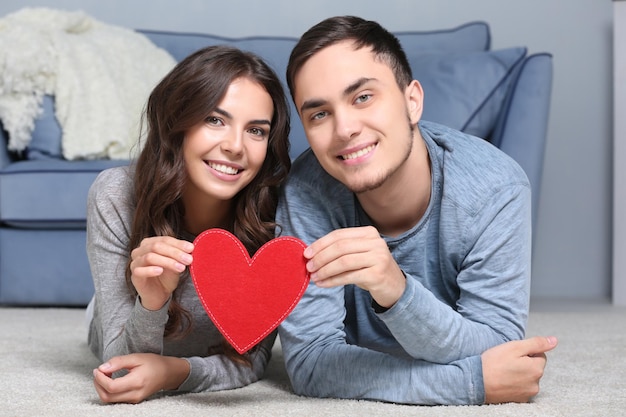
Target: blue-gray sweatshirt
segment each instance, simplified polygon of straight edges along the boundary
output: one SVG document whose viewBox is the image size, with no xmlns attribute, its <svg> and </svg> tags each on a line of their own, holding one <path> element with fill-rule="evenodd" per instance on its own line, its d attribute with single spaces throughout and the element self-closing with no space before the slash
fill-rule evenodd
<svg viewBox="0 0 626 417">
<path fill-rule="evenodd" d="M 531 263 L 531 191 L 525 172 L 511 158 L 485 141 L 433 123 L 420 122 L 419 126 L 430 156 L 432 176 L 431 198 L 426 213 L 416 226 L 397 237 L 384 237 L 395 260 L 407 276 L 406 290 L 394 306 L 381 314 L 374 311 L 370 294 L 354 285 L 325 289 L 311 283 L 300 303 L 279 329 L 287 370 L 296 393 L 311 396 L 369 399 L 412 404 L 482 404 L 485 397 L 480 354 L 487 349 L 507 341 L 523 338 L 528 314 Z M 296 161 L 284 190 L 276 217 L 284 235 L 296 236 L 310 244 L 334 229 L 370 225 L 370 221 L 353 194 L 324 171 L 310 150 Z"/>
</svg>

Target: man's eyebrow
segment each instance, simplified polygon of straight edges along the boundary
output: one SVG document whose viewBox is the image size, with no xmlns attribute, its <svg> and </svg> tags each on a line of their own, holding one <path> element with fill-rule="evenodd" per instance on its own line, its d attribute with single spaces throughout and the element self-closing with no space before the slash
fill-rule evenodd
<svg viewBox="0 0 626 417">
<path fill-rule="evenodd" d="M 372 78 L 362 77 L 357 80 L 344 89 L 343 96 L 347 96 L 353 93 L 357 90 L 359 89 L 365 84 L 370 81 L 374 80 L 376 79 Z"/>
<path fill-rule="evenodd" d="M 374 78 L 361 77 L 357 80 L 345 88 L 343 92 L 343 96 L 349 96 L 360 88 L 365 84 L 371 81 L 376 79 Z M 320 99 L 312 99 L 304 102 L 300 108 L 300 113 L 302 113 L 306 110 L 323 106 L 326 102 L 326 100 Z"/>
<path fill-rule="evenodd" d="M 304 102 L 300 108 L 300 112 L 301 114 L 306 110 L 323 106 L 326 102 L 326 100 L 318 99 L 311 99 L 313 100 L 308 100 Z"/>
</svg>

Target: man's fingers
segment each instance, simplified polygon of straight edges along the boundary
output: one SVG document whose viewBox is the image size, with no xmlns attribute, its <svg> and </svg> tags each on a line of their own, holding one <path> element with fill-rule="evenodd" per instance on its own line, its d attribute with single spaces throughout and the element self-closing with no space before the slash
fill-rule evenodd
<svg viewBox="0 0 626 417">
<path fill-rule="evenodd" d="M 558 342 L 557 338 L 553 336 L 544 337 L 542 336 L 536 336 L 528 339 L 518 341 L 518 346 L 520 350 L 520 356 L 525 356 L 540 357 L 542 354 L 545 358 L 545 353 L 553 349 L 557 346 Z"/>
<path fill-rule="evenodd" d="M 387 246 L 383 239 L 377 234 L 368 237 L 364 236 L 362 231 L 355 232 L 353 229 L 341 229 L 336 231 L 347 232 L 344 234 L 352 237 L 340 237 L 339 234 L 332 236 L 333 232 L 325 236 L 306 249 L 312 251 L 308 256 L 307 268 L 309 272 L 317 272 L 326 267 L 325 277 L 331 276 L 339 273 L 367 268 L 379 263 L 379 259 L 389 255 L 389 251 Z M 359 237 L 351 236 L 355 234 L 361 236 Z"/>
<path fill-rule="evenodd" d="M 366 226 L 362 227 L 355 227 L 339 229 L 332 231 L 311 244 L 310 246 L 305 249 L 304 256 L 310 259 L 312 257 L 321 251 L 341 240 L 356 240 L 365 239 L 369 237 L 380 237 L 377 230 L 371 226 Z"/>
</svg>

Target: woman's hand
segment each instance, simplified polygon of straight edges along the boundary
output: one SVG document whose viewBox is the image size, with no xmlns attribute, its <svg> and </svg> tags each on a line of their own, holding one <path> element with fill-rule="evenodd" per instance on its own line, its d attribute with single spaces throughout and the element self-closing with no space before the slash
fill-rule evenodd
<svg viewBox="0 0 626 417">
<path fill-rule="evenodd" d="M 143 307 L 149 310 L 159 310 L 167 301 L 178 285 L 180 275 L 192 261 L 191 253 L 194 247 L 191 242 L 165 236 L 152 237 L 142 240 L 141 244 L 131 252 L 131 261 L 130 266 L 132 282 L 139 295 Z"/>
<path fill-rule="evenodd" d="M 162 390 L 175 390 L 185 381 L 190 371 L 189 363 L 184 359 L 148 353 L 136 353 L 112 358 L 94 370 L 94 386 L 101 400 L 107 403 L 137 403 Z M 128 374 L 114 379 L 111 374 L 121 370 L 127 370 Z"/>
</svg>

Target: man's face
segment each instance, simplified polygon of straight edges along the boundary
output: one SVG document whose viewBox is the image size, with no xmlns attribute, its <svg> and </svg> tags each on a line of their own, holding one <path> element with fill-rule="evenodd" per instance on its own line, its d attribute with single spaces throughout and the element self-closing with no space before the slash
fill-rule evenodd
<svg viewBox="0 0 626 417">
<path fill-rule="evenodd" d="M 399 88 L 391 68 L 384 62 L 377 60 L 369 47 L 355 50 L 351 41 L 345 41 L 325 48 L 317 53 L 304 64 L 294 79 L 295 92 L 294 101 L 299 113 L 310 145 L 320 163 L 327 172 L 354 192 L 359 193 L 377 189 L 386 183 L 404 164 L 411 153 L 413 142 L 413 127 L 421 115 L 422 93 L 418 82 L 413 82 L 403 90 Z"/>
</svg>

